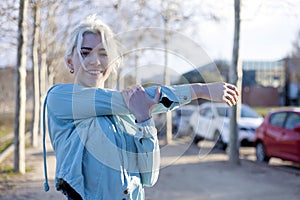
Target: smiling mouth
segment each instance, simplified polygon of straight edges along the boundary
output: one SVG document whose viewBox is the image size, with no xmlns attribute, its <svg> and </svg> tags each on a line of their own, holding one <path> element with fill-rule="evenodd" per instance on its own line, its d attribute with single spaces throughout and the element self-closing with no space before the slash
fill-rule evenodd
<svg viewBox="0 0 300 200">
<path fill-rule="evenodd" d="M 87 72 L 92 75 L 95 76 L 102 74 L 105 75 L 106 71 L 107 70 L 102 71 L 104 70 L 88 70 Z"/>
<path fill-rule="evenodd" d="M 101 71 L 99 70 L 89 70 L 88 73 L 92 75 L 98 75 L 104 72 Z"/>
</svg>

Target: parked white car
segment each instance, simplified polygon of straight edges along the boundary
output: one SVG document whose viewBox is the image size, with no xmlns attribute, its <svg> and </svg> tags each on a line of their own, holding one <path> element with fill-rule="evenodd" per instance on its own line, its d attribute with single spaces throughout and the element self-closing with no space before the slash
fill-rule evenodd
<svg viewBox="0 0 300 200">
<path fill-rule="evenodd" d="M 230 111 L 228 106 L 224 103 L 215 103 L 207 102 L 200 105 L 199 109 L 194 112 L 191 117 L 190 124 L 195 135 L 194 141 L 197 143 L 201 140 L 205 139 L 215 141 L 217 147 L 225 150 L 229 142 L 230 134 L 230 122 L 229 115 Z M 250 144 L 254 143 L 255 135 L 255 129 L 263 122 L 263 118 L 256 113 L 253 109 L 246 105 L 242 104 L 241 111 L 241 116 L 238 122 L 239 131 L 238 135 L 241 145 Z"/>
</svg>

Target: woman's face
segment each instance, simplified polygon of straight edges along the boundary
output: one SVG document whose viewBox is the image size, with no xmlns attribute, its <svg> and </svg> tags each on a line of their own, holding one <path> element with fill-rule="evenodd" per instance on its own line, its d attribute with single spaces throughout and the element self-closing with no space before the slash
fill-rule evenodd
<svg viewBox="0 0 300 200">
<path fill-rule="evenodd" d="M 81 48 L 81 54 L 83 58 L 84 67 L 80 61 L 79 56 L 75 48 L 73 53 L 67 60 L 67 64 L 69 68 L 74 70 L 75 79 L 75 83 L 79 84 L 86 87 L 104 87 L 104 83 L 110 74 L 110 70 L 108 66 L 108 58 L 106 50 L 104 48 L 100 35 L 92 33 L 87 33 L 83 35 L 83 40 Z"/>
</svg>

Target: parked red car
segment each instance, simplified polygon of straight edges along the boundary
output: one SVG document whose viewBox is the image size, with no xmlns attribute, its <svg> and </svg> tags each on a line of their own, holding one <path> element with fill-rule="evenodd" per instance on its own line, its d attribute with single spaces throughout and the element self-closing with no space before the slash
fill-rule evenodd
<svg viewBox="0 0 300 200">
<path fill-rule="evenodd" d="M 300 108 L 285 108 L 272 111 L 265 117 L 263 122 L 256 130 L 255 138 L 256 154 L 257 161 L 262 162 L 268 162 L 271 157 L 275 157 L 280 158 L 283 160 L 287 160 L 295 162 L 300 163 Z"/>
</svg>

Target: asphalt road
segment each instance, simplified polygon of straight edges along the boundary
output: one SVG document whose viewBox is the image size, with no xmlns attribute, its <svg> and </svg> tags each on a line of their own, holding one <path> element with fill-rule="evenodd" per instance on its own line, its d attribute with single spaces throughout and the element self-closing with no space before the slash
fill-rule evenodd
<svg viewBox="0 0 300 200">
<path fill-rule="evenodd" d="M 253 148 L 241 148 L 241 163 L 238 167 L 230 164 L 226 152 L 219 151 L 211 149 L 211 144 L 200 144 L 200 148 L 194 144 L 190 144 L 188 140 L 180 139 L 168 145 L 162 145 L 161 150 L 161 168 L 159 180 L 153 188 L 146 188 L 146 199 L 149 200 L 215 200 L 250 200 L 254 199 L 265 200 L 300 200 L 300 168 L 290 163 L 277 160 L 271 160 L 271 165 L 259 164 L 254 161 Z M 54 156 L 51 152 L 47 158 L 48 164 L 48 172 L 51 187 L 49 192 L 43 192 L 43 174 L 42 153 L 41 149 L 29 149 L 26 154 L 29 172 L 24 175 L 20 175 L 6 176 L 0 175 L 0 200 L 54 200 L 66 199 L 63 195 L 56 191 L 53 185 L 53 181 L 55 165 L 55 160 Z M 9 163 L 10 159 L 5 162 Z"/>
</svg>

